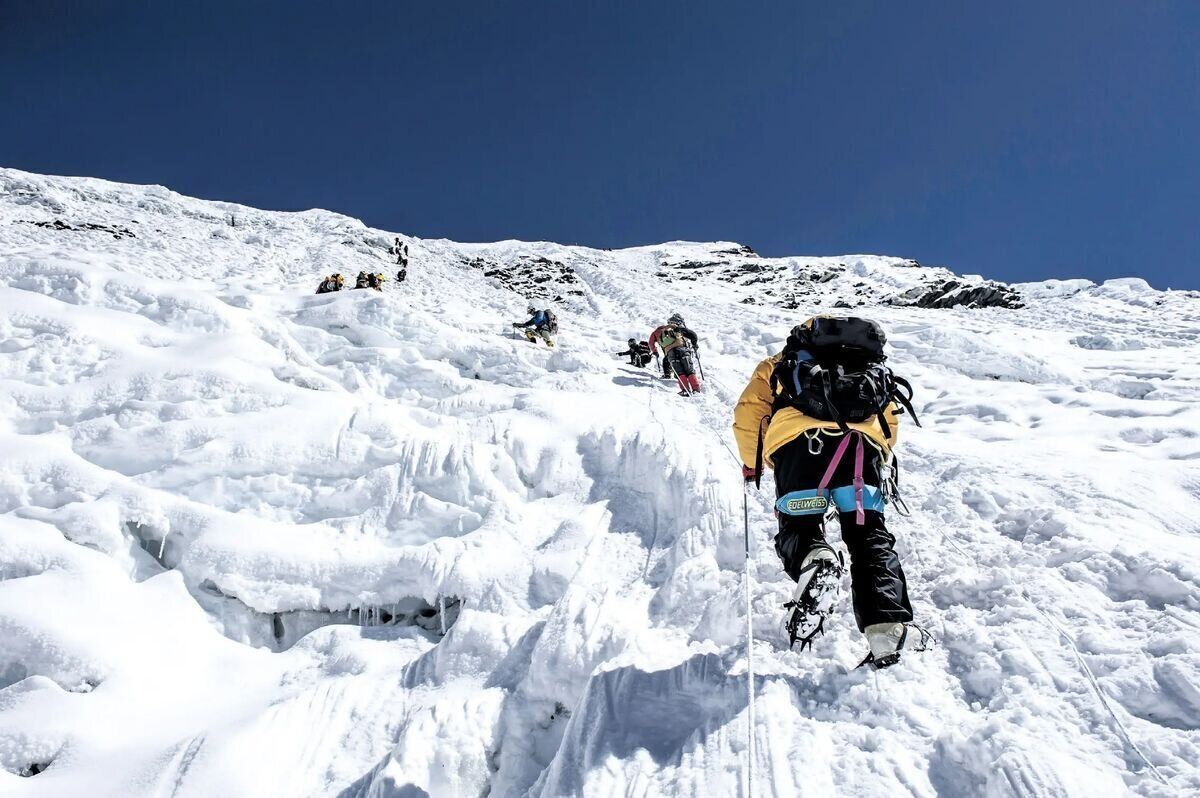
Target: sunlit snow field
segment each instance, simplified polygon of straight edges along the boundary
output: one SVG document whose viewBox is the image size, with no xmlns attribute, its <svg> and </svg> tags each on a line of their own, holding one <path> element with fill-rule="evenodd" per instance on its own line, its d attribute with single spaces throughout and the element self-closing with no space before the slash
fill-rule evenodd
<svg viewBox="0 0 1200 798">
<path fill-rule="evenodd" d="M 541 243 L 460 244 L 411 238 L 407 284 L 314 296 L 323 274 L 393 270 L 386 250 L 395 235 L 329 212 L 271 213 L 139 187 L 0 169 L 0 796 L 746 796 L 747 699 L 741 468 L 731 454 L 730 409 L 756 361 L 778 349 L 791 326 L 840 302 L 888 328 L 894 369 L 913 380 L 924 427 L 901 430 L 901 484 L 913 516 L 891 515 L 918 617 L 939 644 L 887 671 L 853 670 L 866 650 L 846 600 L 812 652 L 789 652 L 781 607 L 792 591 L 772 549 L 771 483 L 750 497 L 756 709 L 755 796 L 1173 796 L 1200 792 L 1200 296 L 1152 290 L 1139 280 L 1018 285 L 1026 308 L 920 309 L 886 301 L 951 274 L 886 257 L 760 259 L 732 244 L 672 244 L 611 252 Z M 700 335 L 707 391 L 691 399 L 612 355 L 677 310 Z M 528 300 L 556 308 L 562 328 L 555 350 L 511 336 Z"/>
</svg>

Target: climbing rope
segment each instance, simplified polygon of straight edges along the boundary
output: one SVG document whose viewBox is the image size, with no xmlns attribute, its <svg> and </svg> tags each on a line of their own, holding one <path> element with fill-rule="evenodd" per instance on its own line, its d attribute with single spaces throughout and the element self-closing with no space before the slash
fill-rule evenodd
<svg viewBox="0 0 1200 798">
<path fill-rule="evenodd" d="M 755 737 L 756 720 L 755 715 L 755 676 L 753 664 L 753 647 L 754 643 L 752 615 L 752 580 L 751 565 L 752 560 L 748 502 L 749 490 L 748 483 L 743 478 L 744 542 L 745 547 L 744 570 L 747 645 L 747 668 L 748 720 L 747 749 L 748 764 L 747 769 L 747 797 L 753 798 L 754 776 L 754 767 L 756 758 Z"/>
<path fill-rule="evenodd" d="M 1110 704 L 1106 695 L 1084 657 L 1072 635 L 1035 601 L 1028 591 L 1022 588 L 1017 594 L 1047 621 L 1049 625 L 1069 647 L 1079 667 L 1100 703 L 1113 722 L 1115 730 L 1130 750 L 1134 752 L 1152 774 L 1162 783 L 1169 786 L 1170 782 L 1148 758 L 1134 741 L 1126 727 Z M 943 530 L 942 535 L 943 540 L 970 562 L 976 561 Z"/>
<path fill-rule="evenodd" d="M 1110 704 L 1094 673 L 1083 657 L 1072 635 L 1055 620 L 1052 616 L 1036 603 L 1026 591 L 1022 589 L 1020 594 L 1048 623 L 1068 645 L 1081 669 L 1103 707 L 1112 720 L 1116 731 L 1126 744 L 1138 757 L 1158 780 L 1165 785 L 1170 785 L 1169 781 L 1147 757 L 1133 740 L 1128 730 Z"/>
</svg>

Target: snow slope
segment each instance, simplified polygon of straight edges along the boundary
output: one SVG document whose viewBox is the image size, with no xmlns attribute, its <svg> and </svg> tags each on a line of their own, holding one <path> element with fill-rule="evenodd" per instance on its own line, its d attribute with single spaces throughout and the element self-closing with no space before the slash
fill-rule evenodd
<svg viewBox="0 0 1200 798">
<path fill-rule="evenodd" d="M 610 252 L 540 243 L 463 244 L 410 238 L 410 282 L 384 290 L 312 295 L 322 274 L 387 270 L 391 234 L 326 211 L 284 214 L 186 198 L 163 189 L 0 170 L 0 794 L 7 796 L 746 796 L 748 711 L 742 591 L 742 489 L 728 428 L 731 407 L 751 369 L 806 315 L 849 305 L 887 325 L 896 369 L 914 381 L 925 428 L 905 427 L 900 453 L 911 518 L 891 515 L 918 614 L 940 645 L 883 673 L 852 669 L 865 650 L 846 601 L 813 652 L 788 652 L 780 607 L 791 591 L 772 550 L 771 486 L 751 495 L 756 795 L 1161 796 L 1200 793 L 1200 297 L 1154 291 L 1139 280 L 1018 285 L 1025 308 L 913 308 L 904 302 L 955 275 L 887 257 L 761 259 L 734 244 L 671 244 Z M 691 400 L 610 355 L 677 309 L 701 335 L 708 391 Z M 510 337 L 528 298 L 555 306 L 564 328 L 554 351 Z"/>
</svg>

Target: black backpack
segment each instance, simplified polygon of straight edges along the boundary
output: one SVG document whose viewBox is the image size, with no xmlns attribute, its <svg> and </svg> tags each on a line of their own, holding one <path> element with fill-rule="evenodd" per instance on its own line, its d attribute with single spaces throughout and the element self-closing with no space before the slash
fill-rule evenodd
<svg viewBox="0 0 1200 798">
<path fill-rule="evenodd" d="M 849 432 L 848 424 L 867 421 L 876 416 L 885 436 L 891 437 L 891 430 L 884 413 L 893 402 L 899 404 L 921 426 L 911 403 L 913 391 L 909 381 L 895 375 L 885 364 L 884 346 L 886 337 L 881 327 L 871 320 L 855 317 L 817 317 L 807 326 L 794 327 L 771 377 L 771 384 L 775 397 L 773 413 L 783 407 L 791 407 L 812 418 L 836 423 L 843 432 Z"/>
</svg>

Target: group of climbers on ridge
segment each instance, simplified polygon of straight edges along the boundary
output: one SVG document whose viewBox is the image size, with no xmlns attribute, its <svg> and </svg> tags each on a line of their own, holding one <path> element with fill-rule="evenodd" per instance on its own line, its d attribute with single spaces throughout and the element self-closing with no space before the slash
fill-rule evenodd
<svg viewBox="0 0 1200 798">
<path fill-rule="evenodd" d="M 396 263 L 399 267 L 396 276 L 397 283 L 403 283 L 407 277 L 407 268 L 409 260 L 409 252 L 407 243 L 402 242 L 399 237 L 395 237 L 393 246 L 389 249 L 389 253 L 395 255 L 396 259 Z"/>
<path fill-rule="evenodd" d="M 386 278 L 383 273 L 369 273 L 365 271 L 360 271 L 356 278 L 354 289 L 362 289 L 371 288 L 381 292 Z M 339 273 L 335 273 L 324 278 L 318 286 L 316 293 L 321 294 L 340 291 L 344 288 L 345 282 L 344 277 Z"/>
<path fill-rule="evenodd" d="M 396 276 L 397 283 L 404 283 L 407 277 L 407 268 L 409 261 L 408 243 L 403 243 L 399 237 L 395 237 L 393 245 L 388 249 L 389 254 L 396 256 L 396 263 L 399 267 Z M 362 270 L 357 276 L 354 289 L 372 288 L 381 291 L 383 284 L 387 279 L 382 272 L 369 272 Z M 345 283 L 344 276 L 335 273 L 322 279 L 318 286 L 317 294 L 329 293 L 343 290 Z"/>
<path fill-rule="evenodd" d="M 685 323 L 682 317 L 677 313 L 671 315 L 666 323 L 656 328 L 650 335 L 649 340 L 638 342 L 636 338 L 628 338 L 626 351 L 614 353 L 618 357 L 629 356 L 631 366 L 646 367 L 652 358 L 658 358 L 660 349 L 662 353 L 661 363 L 663 380 L 675 377 L 680 387 L 680 394 L 689 396 L 701 391 L 701 382 L 696 373 L 699 363 L 699 349 L 698 336 Z"/>
<path fill-rule="evenodd" d="M 863 663 L 886 668 L 899 660 L 902 652 L 925 650 L 932 637 L 915 623 L 904 572 L 885 521 L 885 504 L 898 501 L 898 463 L 894 453 L 901 416 L 908 415 L 919 425 L 911 403 L 912 387 L 885 365 L 885 332 L 876 322 L 856 317 L 816 316 L 793 328 L 781 352 L 759 362 L 733 410 L 733 430 L 742 462 L 742 479 L 758 485 L 766 467 L 774 471 L 778 528 L 774 543 L 785 572 L 796 583 L 786 624 L 792 644 L 809 647 L 833 612 L 846 567 L 843 557 L 825 540 L 825 523 L 836 514 L 850 559 L 852 602 L 856 622 L 870 649 Z M 690 396 L 701 390 L 698 336 L 677 312 L 642 341 L 629 337 L 626 350 L 616 353 L 640 369 L 661 353 L 662 377 L 677 379 L 681 395 Z M 527 306 L 528 321 L 512 323 L 529 341 L 553 347 L 558 325 L 554 311 Z M 355 288 L 381 288 L 383 275 L 360 272 Z M 339 273 L 324 278 L 317 293 L 341 290 L 345 281 Z M 397 238 L 397 263 L 406 265 L 407 255 Z"/>
</svg>

